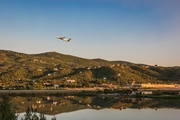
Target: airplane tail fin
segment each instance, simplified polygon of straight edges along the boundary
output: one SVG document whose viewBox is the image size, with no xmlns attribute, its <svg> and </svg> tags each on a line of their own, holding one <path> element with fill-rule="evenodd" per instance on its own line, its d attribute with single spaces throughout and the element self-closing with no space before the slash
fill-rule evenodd
<svg viewBox="0 0 180 120">
<path fill-rule="evenodd" d="M 56 38 L 60 38 L 60 36 L 56 36 Z"/>
</svg>

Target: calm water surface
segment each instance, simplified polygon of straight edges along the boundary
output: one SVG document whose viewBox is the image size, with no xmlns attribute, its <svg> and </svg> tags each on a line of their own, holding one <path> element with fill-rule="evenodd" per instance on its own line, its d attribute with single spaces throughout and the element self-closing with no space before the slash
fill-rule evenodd
<svg viewBox="0 0 180 120">
<path fill-rule="evenodd" d="M 121 110 L 103 109 L 99 110 L 89 109 L 80 110 L 72 112 L 58 114 L 56 115 L 55 116 L 57 120 L 180 120 L 180 109 L 168 109 L 164 108 L 162 109 L 155 110 L 153 109 L 125 109 Z M 46 117 L 48 120 L 52 120 L 50 119 L 54 116 L 46 115 Z M 23 115 L 23 112 L 19 117 L 20 119 Z"/>
<path fill-rule="evenodd" d="M 28 108 L 31 108 L 32 111 L 35 111 L 35 114 L 43 113 L 46 116 L 47 120 L 51 120 L 55 116 L 57 120 L 180 120 L 180 99 L 161 99 L 139 98 L 133 98 L 121 96 L 75 96 L 53 95 L 32 95 L 26 96 L 16 95 L 14 96 L 10 96 L 11 101 L 13 110 L 20 114 L 18 118 L 20 120 L 24 117 Z"/>
</svg>

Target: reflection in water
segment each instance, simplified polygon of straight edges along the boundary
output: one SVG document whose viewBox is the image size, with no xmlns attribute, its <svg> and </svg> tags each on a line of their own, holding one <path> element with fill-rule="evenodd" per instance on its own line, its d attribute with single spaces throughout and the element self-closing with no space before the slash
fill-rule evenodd
<svg viewBox="0 0 180 120">
<path fill-rule="evenodd" d="M 86 109 L 87 110 L 81 110 L 69 113 L 64 114 L 60 114 L 56 116 L 57 120 L 179 120 L 179 116 L 180 110 L 168 109 L 161 109 L 157 111 L 156 111 L 152 109 L 144 109 L 142 110 L 134 109 L 118 110 L 103 109 L 101 110 Z"/>
<path fill-rule="evenodd" d="M 66 113 L 57 114 L 56 117 L 57 120 L 179 120 L 179 117 L 180 109 L 158 109 L 157 111 L 153 109 L 144 109 L 140 110 L 136 109 L 125 109 L 121 110 L 109 109 L 105 108 L 107 109 L 96 110 L 92 109 L 85 109 L 72 112 Z M 46 115 L 47 120 L 52 120 L 50 119 L 54 116 Z M 19 120 L 20 120 L 21 116 L 22 118 L 24 114 L 22 114 L 19 116 Z"/>
<path fill-rule="evenodd" d="M 148 119 L 144 117 L 150 117 L 151 120 L 154 119 L 165 120 L 166 119 L 170 116 L 172 116 L 176 117 L 180 112 L 180 100 L 178 99 L 159 99 L 139 98 L 135 98 L 116 96 L 82 96 L 56 96 L 50 95 L 52 96 L 11 96 L 10 99 L 13 104 L 13 108 L 16 112 L 21 113 L 19 117 L 19 118 L 23 117 L 24 113 L 27 109 L 29 107 L 33 108 L 35 110 L 39 113 L 44 113 L 48 119 L 49 120 L 54 116 L 59 120 L 90 120 L 94 119 L 103 120 L 108 120 L 110 119 L 117 120 L 121 119 L 126 120 L 130 120 L 134 118 L 134 116 L 138 120 L 144 120 L 144 119 L 148 120 Z M 167 116 L 166 112 L 167 113 L 172 115 Z M 173 119 L 171 120 L 175 120 L 177 119 Z"/>
<path fill-rule="evenodd" d="M 172 109 L 160 109 L 157 111 L 156 111 L 152 109 L 145 109 L 141 110 L 135 109 L 118 110 L 113 109 L 103 109 L 99 110 L 89 109 L 83 109 L 85 110 L 80 110 L 72 112 L 67 113 L 57 114 L 56 117 L 57 120 L 179 120 L 179 116 L 180 110 Z M 54 116 L 46 115 L 47 120 L 52 120 L 50 119 Z M 18 117 L 20 118 L 23 117 L 24 114 L 22 114 Z"/>
</svg>

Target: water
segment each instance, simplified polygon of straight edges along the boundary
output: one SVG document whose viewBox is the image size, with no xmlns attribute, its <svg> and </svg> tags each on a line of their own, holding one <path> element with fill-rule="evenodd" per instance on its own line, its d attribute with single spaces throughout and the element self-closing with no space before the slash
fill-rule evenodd
<svg viewBox="0 0 180 120">
<path fill-rule="evenodd" d="M 13 96 L 10 98 L 12 103 L 12 107 L 19 115 L 18 120 L 22 120 L 20 119 L 25 117 L 23 116 L 26 114 L 27 108 L 32 108 L 39 117 L 39 113 L 43 113 L 47 119 L 48 120 L 50 120 L 55 116 L 57 120 L 180 120 L 180 100 L 178 99 L 160 99 L 138 98 L 133 98 L 117 96 L 113 96 L 109 97 L 105 96 L 96 96 L 92 97 L 88 96 L 36 96 L 21 96 L 17 95 L 19 96 Z"/>
<path fill-rule="evenodd" d="M 156 110 L 152 109 L 140 109 L 142 110 L 134 109 L 126 109 L 120 110 L 104 109 L 100 110 L 86 109 L 75 111 L 73 112 L 63 113 L 55 115 L 57 120 L 179 120 L 180 118 L 180 110 L 178 109 L 169 109 L 163 108 L 165 109 L 160 109 Z M 50 119 L 54 116 L 46 115 L 46 117 L 48 120 L 52 120 Z M 19 118 L 23 117 L 23 114 L 25 114 L 24 112 Z"/>
</svg>

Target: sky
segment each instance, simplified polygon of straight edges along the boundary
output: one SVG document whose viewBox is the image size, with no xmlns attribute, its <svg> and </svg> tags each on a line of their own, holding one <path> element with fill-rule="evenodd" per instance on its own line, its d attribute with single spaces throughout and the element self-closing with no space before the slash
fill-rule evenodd
<svg viewBox="0 0 180 120">
<path fill-rule="evenodd" d="M 180 49 L 179 44 L 180 46 L 180 0 L 0 0 L 0 49 L 9 50 L 30 54 L 35 54 L 54 51 L 63 54 L 71 55 L 83 58 L 92 59 L 99 58 L 111 61 L 115 61 L 119 60 L 124 61 L 128 61 L 134 63 L 139 63 L 151 65 L 166 66 L 180 66 L 180 57 L 179 53 Z M 64 36 L 73 39 L 69 42 L 64 42 L 54 37 L 57 36 Z"/>
</svg>

